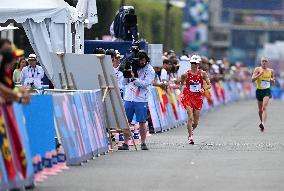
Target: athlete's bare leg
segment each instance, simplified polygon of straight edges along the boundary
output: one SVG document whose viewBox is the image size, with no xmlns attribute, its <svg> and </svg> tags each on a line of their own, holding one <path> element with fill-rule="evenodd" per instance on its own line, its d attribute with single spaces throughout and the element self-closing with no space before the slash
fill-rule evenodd
<svg viewBox="0 0 284 191">
<path fill-rule="evenodd" d="M 197 127 L 199 122 L 200 116 L 200 112 L 202 111 L 198 110 L 193 110 L 193 125 L 192 126 L 194 131 Z"/>
<path fill-rule="evenodd" d="M 188 106 L 186 110 L 187 110 L 188 117 L 187 128 L 189 137 L 193 136 L 192 135 L 192 131 L 193 117 L 193 109 L 192 108 Z"/>
<path fill-rule="evenodd" d="M 270 98 L 267 96 L 263 98 L 263 102 L 262 113 L 262 122 L 265 127 L 267 120 L 267 109 L 269 101 Z"/>
<path fill-rule="evenodd" d="M 258 101 L 259 117 L 262 125 L 263 119 L 262 121 L 263 107 L 263 102 L 262 101 Z"/>
</svg>

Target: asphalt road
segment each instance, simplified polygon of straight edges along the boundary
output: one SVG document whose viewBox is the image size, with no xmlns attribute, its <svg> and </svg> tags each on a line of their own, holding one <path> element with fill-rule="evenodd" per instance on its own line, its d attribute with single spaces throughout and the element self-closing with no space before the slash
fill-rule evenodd
<svg viewBox="0 0 284 191">
<path fill-rule="evenodd" d="M 267 128 L 264 133 L 260 132 L 258 126 L 258 119 L 255 101 L 244 101 L 217 108 L 213 111 L 202 115 L 200 125 L 195 132 L 195 139 L 196 145 L 192 146 L 187 144 L 187 136 L 185 127 L 181 127 L 168 132 L 154 135 L 148 138 L 150 151 L 143 151 L 115 152 L 101 157 L 82 166 L 74 167 L 54 177 L 50 177 L 43 183 L 37 185 L 35 190 L 45 191 L 46 190 L 87 191 L 91 190 L 102 191 L 177 191 L 185 190 L 206 191 L 263 191 L 284 191 L 284 102 L 276 101 L 272 101 L 269 107 L 269 119 Z"/>
</svg>

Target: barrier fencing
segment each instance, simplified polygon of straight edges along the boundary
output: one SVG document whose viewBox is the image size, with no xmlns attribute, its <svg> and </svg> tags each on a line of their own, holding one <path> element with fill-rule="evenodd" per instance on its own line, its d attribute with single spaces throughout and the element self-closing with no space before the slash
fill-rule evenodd
<svg viewBox="0 0 284 191">
<path fill-rule="evenodd" d="M 65 164 L 70 165 L 78 165 L 88 160 L 106 153 L 109 150 L 108 145 L 106 131 L 106 124 L 101 100 L 102 98 L 100 89 L 93 91 L 49 91 L 44 95 L 32 95 L 31 103 L 27 105 L 22 105 L 15 103 L 8 105 L 2 105 L 0 110 L 1 128 L 0 142 L 1 144 L 0 161 L 0 190 L 30 187 L 34 185 L 34 181 L 42 182 L 47 176 L 56 174 L 67 168 Z M 59 141 L 64 148 L 57 147 L 56 140 L 57 137 L 61 137 Z M 17 139 L 18 142 L 12 141 Z"/>
</svg>

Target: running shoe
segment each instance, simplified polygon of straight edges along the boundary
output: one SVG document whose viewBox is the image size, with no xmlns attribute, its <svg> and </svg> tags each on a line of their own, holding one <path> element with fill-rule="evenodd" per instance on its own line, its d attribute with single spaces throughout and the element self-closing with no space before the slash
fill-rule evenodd
<svg viewBox="0 0 284 191">
<path fill-rule="evenodd" d="M 264 130 L 264 125 L 261 123 L 259 126 L 261 132 L 265 131 Z"/>
<path fill-rule="evenodd" d="M 149 150 L 146 144 L 144 143 L 142 143 L 141 146 L 141 150 Z"/>
<path fill-rule="evenodd" d="M 129 145 L 128 145 L 124 143 L 121 147 L 118 148 L 118 150 L 129 150 Z"/>
<path fill-rule="evenodd" d="M 192 137 L 190 137 L 188 138 L 189 144 L 194 145 L 194 142 Z"/>
</svg>

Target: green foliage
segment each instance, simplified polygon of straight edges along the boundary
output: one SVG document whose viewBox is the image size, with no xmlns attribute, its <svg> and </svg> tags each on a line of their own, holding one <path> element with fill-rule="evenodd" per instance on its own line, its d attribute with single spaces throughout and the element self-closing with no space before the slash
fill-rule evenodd
<svg viewBox="0 0 284 191">
<path fill-rule="evenodd" d="M 131 5 L 135 7 L 138 18 L 138 29 L 140 33 L 140 38 L 145 39 L 150 43 L 163 43 L 164 39 L 165 13 L 165 4 L 161 2 L 153 0 L 125 0 L 125 5 Z M 99 22 L 91 31 L 86 31 L 87 37 L 91 38 L 98 37 L 100 38 L 104 35 L 109 34 L 109 27 L 115 16 L 115 15 L 119 8 L 121 0 L 97 0 L 98 14 L 99 18 Z M 170 37 L 169 48 L 174 50 L 181 53 L 182 45 L 182 30 L 181 26 L 182 22 L 182 10 L 176 7 L 172 7 L 170 13 L 170 32 L 169 30 Z"/>
</svg>

